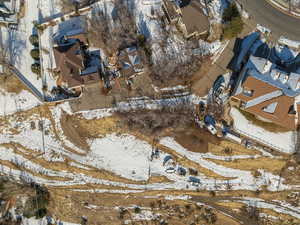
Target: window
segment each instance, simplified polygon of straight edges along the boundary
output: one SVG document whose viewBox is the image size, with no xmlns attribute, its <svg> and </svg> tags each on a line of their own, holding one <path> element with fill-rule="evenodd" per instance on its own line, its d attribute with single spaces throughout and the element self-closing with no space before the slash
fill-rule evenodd
<svg viewBox="0 0 300 225">
<path fill-rule="evenodd" d="M 291 105 L 289 108 L 288 114 L 291 115 L 295 115 L 296 113 L 294 106 L 295 105 Z"/>
</svg>

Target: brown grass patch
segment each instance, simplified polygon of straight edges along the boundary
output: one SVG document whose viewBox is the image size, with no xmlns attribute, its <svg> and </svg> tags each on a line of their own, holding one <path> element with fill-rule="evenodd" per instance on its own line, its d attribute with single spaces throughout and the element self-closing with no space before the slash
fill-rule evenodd
<svg viewBox="0 0 300 225">
<path fill-rule="evenodd" d="M 107 117 L 99 119 L 92 120 L 88 120 L 78 116 L 74 115 L 69 115 L 63 112 L 61 119 L 61 126 L 63 130 L 65 136 L 73 143 L 77 146 L 87 151 L 89 150 L 89 146 L 86 140 L 89 138 L 98 138 L 104 135 L 114 132 L 118 130 L 117 122 L 118 120 L 114 117 Z"/>
<path fill-rule="evenodd" d="M 168 224 L 177 225 L 184 225 L 191 224 L 194 220 L 196 214 L 201 214 L 202 210 L 196 207 L 195 204 L 189 201 L 181 200 L 165 200 L 164 197 L 160 198 L 145 198 L 139 194 L 122 194 L 78 192 L 68 190 L 56 189 L 50 189 L 50 192 L 53 199 L 50 204 L 49 210 L 51 214 L 55 215 L 62 220 L 80 223 L 80 219 L 78 215 L 84 215 L 88 217 L 90 221 L 96 221 L 100 224 L 108 224 L 117 225 L 122 223 L 122 219 L 118 217 L 119 213 L 116 207 L 123 207 L 128 209 L 128 211 L 124 217 L 124 221 L 130 219 L 134 214 L 134 210 L 132 206 L 147 207 L 154 205 L 154 208 L 148 210 L 162 215 L 162 218 L 167 218 Z M 238 223 L 232 218 L 214 210 L 218 218 L 215 225 L 238 225 Z M 187 214 L 182 218 L 178 217 L 178 208 L 180 208 Z M 153 224 L 156 222 L 150 221 L 146 222 L 136 221 L 135 224 Z M 169 212 L 174 209 L 175 214 L 168 216 Z M 207 224 L 204 220 L 200 219 L 199 224 Z M 89 208 L 89 205 L 94 205 L 97 209 Z M 191 206 L 191 211 L 189 212 L 186 206 Z M 159 206 L 159 202 L 163 203 L 163 207 Z M 142 194 L 149 196 L 146 192 Z"/>
<path fill-rule="evenodd" d="M 275 211 L 271 209 L 267 209 L 263 208 L 259 210 L 261 211 L 259 212 L 263 213 L 273 216 L 278 217 L 276 218 L 281 218 L 281 220 L 285 221 L 294 220 L 295 223 L 293 224 L 299 224 L 300 222 L 300 220 L 298 219 L 294 219 L 296 218 L 289 215 L 282 213 L 275 212 Z"/>
<path fill-rule="evenodd" d="M 16 76 L 12 75 L 2 75 L 4 76 L 0 76 L 0 88 L 6 91 L 6 92 L 18 94 L 23 90 L 29 90 L 26 87 Z"/>
<path fill-rule="evenodd" d="M 163 176 L 152 176 L 147 180 L 147 184 L 158 183 L 173 183 L 173 181 L 169 180 L 167 177 Z"/>
<path fill-rule="evenodd" d="M 70 179 L 68 178 L 56 176 L 49 176 L 42 173 L 38 173 L 28 169 L 21 165 L 16 165 L 16 164 L 6 160 L 0 160 L 0 164 L 16 170 L 23 171 L 27 172 L 27 173 L 31 174 L 36 177 L 40 177 L 45 179 L 48 180 L 65 181 L 70 181 Z"/>
<path fill-rule="evenodd" d="M 213 144 L 217 145 L 220 143 L 219 139 L 215 136 L 211 135 L 208 131 L 194 127 L 189 129 L 177 132 L 176 131 L 173 135 L 176 141 L 185 148 L 190 151 L 195 152 L 199 152 L 204 153 L 208 152 L 208 149 L 209 143 L 213 143 Z"/>
<path fill-rule="evenodd" d="M 120 127 L 118 126 L 118 122 L 119 120 L 115 117 L 103 117 L 105 118 L 89 120 L 82 118 L 77 118 L 77 122 L 78 126 L 86 132 L 88 137 L 94 138 L 115 132 L 116 132 L 120 131 Z"/>
<path fill-rule="evenodd" d="M 19 10 L 17 16 L 18 20 L 22 19 L 25 15 L 26 11 L 26 2 L 27 1 L 23 0 L 21 2 L 20 0 L 20 5 Z"/>
<path fill-rule="evenodd" d="M 218 202 L 215 204 L 222 206 L 227 207 L 231 209 L 238 209 L 242 208 L 245 204 L 244 203 L 236 202 L 231 202 L 225 201 L 227 202 Z"/>
<path fill-rule="evenodd" d="M 89 151 L 90 149 L 89 145 L 87 142 L 87 138 L 89 137 L 85 130 L 84 130 L 80 127 L 79 126 L 78 121 L 75 117 L 64 112 L 62 112 L 62 115 L 60 121 L 63 132 L 67 139 L 80 148 L 81 148 L 86 151 Z"/>
<path fill-rule="evenodd" d="M 227 141 L 222 141 L 218 144 L 208 143 L 208 152 L 220 156 L 239 155 L 261 155 L 261 152 L 258 151 L 253 149 L 248 149 L 244 147 L 241 145 L 237 144 Z M 232 151 L 232 153 L 230 154 L 225 153 L 225 148 L 230 148 Z"/>
<path fill-rule="evenodd" d="M 269 172 L 276 173 L 274 174 L 279 174 L 282 169 L 285 166 L 286 162 L 285 160 L 273 159 L 266 157 L 259 157 L 261 158 L 253 159 L 238 159 L 231 161 L 227 161 L 212 159 L 206 159 L 220 165 L 230 168 L 244 170 L 255 171 L 253 170 L 263 169 Z"/>
</svg>

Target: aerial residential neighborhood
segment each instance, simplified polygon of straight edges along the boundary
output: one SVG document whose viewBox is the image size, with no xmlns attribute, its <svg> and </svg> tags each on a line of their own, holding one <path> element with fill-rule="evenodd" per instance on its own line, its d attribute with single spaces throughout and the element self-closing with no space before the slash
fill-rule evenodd
<svg viewBox="0 0 300 225">
<path fill-rule="evenodd" d="M 300 0 L 66 0 L 0 0 L 0 225 L 98 225 L 102 224 L 169 225 L 300 225 Z"/>
</svg>

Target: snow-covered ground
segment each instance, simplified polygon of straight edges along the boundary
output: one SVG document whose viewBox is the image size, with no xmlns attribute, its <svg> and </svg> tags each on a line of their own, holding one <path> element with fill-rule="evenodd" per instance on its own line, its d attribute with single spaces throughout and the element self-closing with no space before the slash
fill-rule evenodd
<svg viewBox="0 0 300 225">
<path fill-rule="evenodd" d="M 0 116 L 4 116 L 12 114 L 16 112 L 18 112 L 31 109 L 32 108 L 41 104 L 41 102 L 32 94 L 29 91 L 25 90 L 18 94 L 12 93 L 5 93 L 4 91 L 0 90 Z"/>
<path fill-rule="evenodd" d="M 222 21 L 222 16 L 223 12 L 228 5 L 228 1 L 226 0 L 212 0 L 209 4 L 209 8 L 212 15 L 214 19 L 215 20 L 211 22 L 221 23 Z M 205 4 L 204 1 L 205 0 L 202 0 L 203 4 Z"/>
<path fill-rule="evenodd" d="M 282 179 L 278 176 L 272 174 L 263 170 L 259 171 L 264 175 L 258 178 L 255 178 L 250 171 L 243 171 L 243 170 L 227 168 L 221 165 L 212 162 L 208 160 L 205 160 L 205 156 L 200 153 L 196 153 L 188 151 L 180 145 L 172 138 L 167 137 L 162 139 L 161 139 L 160 143 L 174 150 L 182 156 L 188 159 L 197 163 L 203 167 L 210 170 L 215 173 L 221 176 L 225 177 L 234 178 L 230 180 L 230 185 L 233 190 L 243 189 L 252 190 L 256 190 L 262 185 L 267 185 L 269 190 L 273 191 L 283 189 L 289 189 L 292 187 L 283 184 Z M 201 176 L 201 183 L 204 182 L 207 184 L 206 189 L 209 189 L 209 181 L 205 181 Z"/>
<path fill-rule="evenodd" d="M 259 208 L 270 209 L 278 213 L 282 214 L 286 214 L 294 217 L 298 219 L 300 219 L 300 208 L 292 206 L 285 202 L 281 202 L 275 201 L 267 202 L 262 199 L 246 197 L 245 200 L 240 200 L 238 201 L 246 204 L 248 204 L 247 205 Z"/>
<path fill-rule="evenodd" d="M 283 190 L 297 187 L 291 186 L 283 185 L 284 180 L 277 176 L 262 170 L 260 172 L 264 175 L 259 178 L 254 178 L 250 171 L 245 171 L 227 168 L 212 162 L 208 159 L 228 160 L 228 156 L 219 156 L 209 153 L 196 153 L 190 152 L 177 143 L 174 139 L 167 137 L 161 139 L 160 144 L 165 146 L 176 152 L 177 157 L 181 157 L 190 160 L 211 171 L 221 176 L 230 178 L 230 181 L 221 180 L 209 178 L 200 172 L 196 178 L 200 180 L 199 184 L 190 186 L 189 177 L 178 175 L 176 170 L 183 165 L 173 160 L 165 164 L 164 162 L 169 154 L 159 149 L 159 156 L 151 160 L 151 155 L 153 148 L 149 143 L 129 134 L 118 134 L 114 133 L 108 134 L 102 137 L 91 139 L 87 142 L 90 144 L 90 151 L 86 152 L 76 146 L 65 137 L 61 127 L 60 122 L 63 110 L 67 113 L 71 113 L 67 102 L 51 109 L 55 124 L 55 128 L 60 139 L 58 140 L 54 134 L 48 131 L 53 130 L 51 121 L 47 119 L 43 119 L 44 129 L 44 138 L 41 130 L 31 128 L 31 121 L 36 121 L 40 119 L 37 115 L 33 115 L 25 121 L 20 122 L 16 122 L 14 117 L 9 119 L 10 125 L 20 131 L 16 134 L 11 135 L 10 128 L 4 128 L 0 134 L 0 144 L 19 143 L 27 149 L 31 149 L 42 160 L 49 163 L 53 162 L 64 163 L 67 158 L 72 161 L 68 165 L 72 167 L 76 167 L 87 171 L 94 170 L 105 170 L 130 180 L 143 181 L 154 175 L 164 176 L 171 180 L 171 183 L 155 183 L 146 185 L 136 185 L 96 178 L 85 174 L 47 169 L 36 163 L 31 162 L 24 158 L 23 154 L 28 154 L 32 155 L 33 153 L 20 149 L 22 156 L 8 148 L 0 148 L 0 159 L 8 161 L 28 169 L 21 171 L 9 168 L 3 165 L 1 168 L 2 173 L 9 174 L 17 179 L 23 179 L 49 185 L 62 186 L 91 183 L 109 185 L 116 188 L 121 187 L 129 189 L 127 190 L 117 190 L 97 189 L 97 192 L 114 192 L 125 193 L 141 191 L 146 188 L 150 190 L 179 189 L 186 189 L 188 184 L 188 189 L 222 190 L 226 190 L 229 182 L 232 189 L 237 190 L 243 189 L 250 190 L 255 190 L 262 185 L 267 185 L 269 190 L 274 191 L 279 189 Z M 254 159 L 261 156 L 236 155 L 238 156 L 231 156 L 231 160 L 236 159 Z M 44 177 L 35 176 L 27 170 L 35 173 L 43 175 Z M 56 177 L 60 177 L 68 180 L 57 180 Z M 73 149 L 72 151 L 67 150 L 64 146 Z M 93 118 L 94 114 L 91 117 L 86 111 L 88 118 Z"/>
<path fill-rule="evenodd" d="M 46 84 L 49 91 L 55 86 L 55 81 L 51 74 L 47 70 L 47 73 L 42 73 L 42 79 L 37 75 L 31 71 L 31 65 L 36 61 L 31 57 L 30 53 L 34 46 L 30 43 L 29 38 L 32 34 L 37 34 L 37 30 L 34 26 L 34 21 L 38 22 L 40 20 L 44 17 L 52 13 L 56 13 L 57 11 L 50 9 L 54 1 L 48 0 L 41 1 L 39 0 L 32 0 L 25 3 L 25 13 L 24 17 L 20 19 L 17 30 L 1 27 L 1 33 L 2 37 L 0 40 L 2 40 L 4 46 L 9 46 L 10 59 L 10 63 L 15 66 L 18 71 L 23 79 L 28 81 L 28 85 L 31 89 L 35 89 L 39 94 L 37 95 L 43 95 L 43 85 Z M 50 46 L 48 41 L 48 45 L 44 47 L 43 51 L 49 51 Z M 57 2 L 56 5 L 60 5 Z"/>
<path fill-rule="evenodd" d="M 27 1 L 25 12 L 25 15 L 20 21 L 18 25 L 18 30 L 10 30 L 7 28 L 1 28 L 2 40 L 4 44 L 5 42 L 5 46 L 9 46 L 10 51 L 10 60 L 12 64 L 16 66 L 19 71 L 30 81 L 32 85 L 42 92 L 42 84 L 41 79 L 38 79 L 36 74 L 31 71 L 31 66 L 34 62 L 30 54 L 30 52 L 33 48 L 29 40 L 29 35 L 33 34 L 34 28 L 33 21 L 38 20 L 39 12 L 37 9 L 38 7 L 38 0 Z"/>
<path fill-rule="evenodd" d="M 23 217 L 21 224 L 22 225 L 47 225 L 49 224 L 47 218 L 45 217 L 41 219 L 35 219 L 35 217 L 29 218 Z M 78 224 L 67 222 L 62 221 L 58 220 L 60 221 L 56 221 L 55 220 L 56 224 L 61 225 L 80 225 Z"/>
<path fill-rule="evenodd" d="M 278 133 L 271 132 L 264 129 L 255 125 L 249 121 L 235 108 L 231 108 L 230 114 L 234 120 L 234 129 L 240 133 L 252 139 L 256 140 L 261 143 L 286 153 L 293 153 L 295 150 L 295 133 L 291 131 L 290 132 Z"/>
</svg>

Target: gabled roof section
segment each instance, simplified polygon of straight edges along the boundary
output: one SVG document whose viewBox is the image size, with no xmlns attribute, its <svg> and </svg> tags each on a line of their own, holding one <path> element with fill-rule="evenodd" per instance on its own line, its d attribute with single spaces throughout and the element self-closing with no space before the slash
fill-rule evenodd
<svg viewBox="0 0 300 225">
<path fill-rule="evenodd" d="M 59 68 L 63 67 L 66 62 L 73 65 L 75 67 L 79 69 L 83 69 L 84 68 L 83 63 L 83 59 L 81 51 L 80 43 L 77 40 L 76 42 L 72 42 L 54 47 L 54 54 L 57 64 Z"/>
<path fill-rule="evenodd" d="M 245 66 L 244 70 L 244 74 L 241 74 L 240 85 L 246 80 L 247 76 L 250 76 L 267 84 L 275 87 L 282 90 L 283 94 L 288 96 L 293 97 L 300 95 L 300 73 L 291 73 L 284 71 L 277 66 L 266 59 L 261 58 L 253 56 L 250 56 L 249 60 Z"/>
<path fill-rule="evenodd" d="M 275 90 L 277 91 L 274 91 L 264 95 L 262 95 L 247 102 L 245 106 L 245 110 L 246 109 L 250 107 L 252 107 L 261 103 L 272 99 L 278 97 L 282 95 L 284 93 L 280 90 Z"/>
</svg>

